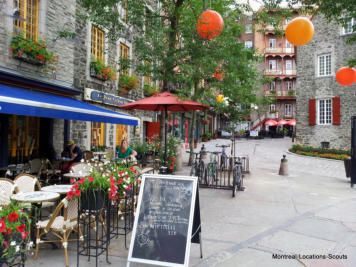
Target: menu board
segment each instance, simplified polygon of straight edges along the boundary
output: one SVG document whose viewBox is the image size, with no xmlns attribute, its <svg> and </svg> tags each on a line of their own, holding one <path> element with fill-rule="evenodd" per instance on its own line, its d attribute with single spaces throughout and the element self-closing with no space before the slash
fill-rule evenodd
<svg viewBox="0 0 356 267">
<path fill-rule="evenodd" d="M 189 176 L 180 176 L 147 174 L 143 176 L 138 202 L 137 212 L 131 239 L 128 262 L 139 262 L 167 266 L 188 266 L 191 239 L 192 235 L 192 228 L 197 186 L 197 178 Z"/>
</svg>

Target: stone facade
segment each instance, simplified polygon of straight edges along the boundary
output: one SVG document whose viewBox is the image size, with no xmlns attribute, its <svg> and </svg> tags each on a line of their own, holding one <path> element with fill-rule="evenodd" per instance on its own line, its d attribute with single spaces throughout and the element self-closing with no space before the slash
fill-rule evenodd
<svg viewBox="0 0 356 267">
<path fill-rule="evenodd" d="M 321 146 L 321 142 L 330 142 L 330 147 L 342 149 L 350 149 L 351 124 L 350 119 L 352 115 L 356 115 L 355 94 L 356 88 L 356 84 L 349 86 L 342 86 L 337 83 L 335 76 L 338 69 L 346 65 L 348 59 L 352 56 L 356 55 L 356 44 L 349 45 L 345 42 L 349 35 L 341 35 L 342 26 L 332 23 L 328 23 L 321 15 L 317 15 L 312 20 L 315 31 L 314 36 L 311 42 L 304 46 L 298 47 L 297 68 L 298 79 L 297 80 L 297 129 L 296 134 L 297 142 L 306 145 L 317 147 Z M 309 99 L 329 99 L 334 97 L 340 97 L 340 113 L 341 124 L 339 125 L 309 125 Z M 319 77 L 318 72 L 318 56 L 331 53 L 331 75 L 323 77 Z"/>
</svg>

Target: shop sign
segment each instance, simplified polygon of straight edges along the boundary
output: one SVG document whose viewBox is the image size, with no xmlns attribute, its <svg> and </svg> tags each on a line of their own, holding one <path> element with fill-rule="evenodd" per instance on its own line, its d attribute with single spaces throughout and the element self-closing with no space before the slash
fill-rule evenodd
<svg viewBox="0 0 356 267">
<path fill-rule="evenodd" d="M 90 101 L 102 103 L 108 105 L 119 106 L 128 103 L 132 102 L 133 100 L 128 99 L 99 91 L 93 89 L 87 88 L 85 88 L 84 95 L 84 100 L 90 100 Z"/>
</svg>

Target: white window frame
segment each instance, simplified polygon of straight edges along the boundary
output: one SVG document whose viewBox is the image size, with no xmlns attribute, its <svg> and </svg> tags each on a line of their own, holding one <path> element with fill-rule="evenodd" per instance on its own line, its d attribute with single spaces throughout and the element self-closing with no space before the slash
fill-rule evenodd
<svg viewBox="0 0 356 267">
<path fill-rule="evenodd" d="M 287 49 L 288 48 L 292 48 L 293 47 L 291 43 L 287 40 L 286 41 L 285 45 Z"/>
<path fill-rule="evenodd" d="M 284 108 L 284 112 L 285 116 L 292 116 L 292 104 L 285 104 Z"/>
<path fill-rule="evenodd" d="M 253 44 L 252 41 L 248 40 L 249 41 L 245 41 L 244 45 L 246 49 L 247 48 L 252 49 L 253 48 Z"/>
<path fill-rule="evenodd" d="M 331 71 L 332 64 L 332 60 L 331 53 L 329 53 L 327 54 L 319 55 L 317 65 L 318 63 L 317 73 L 319 77 L 330 76 L 332 75 L 332 69 Z"/>
<path fill-rule="evenodd" d="M 272 38 L 270 38 L 269 41 L 269 48 L 276 48 L 276 39 Z"/>
<path fill-rule="evenodd" d="M 273 91 L 276 91 L 276 82 L 274 81 L 269 84 L 269 89 Z"/>
<path fill-rule="evenodd" d="M 293 68 L 293 61 L 291 60 L 285 60 L 285 69 L 288 70 L 292 70 Z M 289 65 L 289 69 L 288 67 Z"/>
<path fill-rule="evenodd" d="M 272 111 L 276 111 L 276 105 L 274 104 L 270 104 L 269 111 L 270 109 L 270 113 Z"/>
<path fill-rule="evenodd" d="M 323 99 L 318 99 L 317 102 L 317 124 L 320 125 L 332 125 L 333 116 L 332 103 L 332 99 L 330 98 L 327 98 Z"/>
<path fill-rule="evenodd" d="M 271 70 L 277 70 L 277 60 L 273 59 L 272 61 L 272 59 L 268 61 L 268 69 Z M 274 64 L 271 64 L 272 63 Z"/>
<path fill-rule="evenodd" d="M 344 35 L 352 34 L 354 32 L 353 30 L 353 26 L 356 25 L 356 20 L 355 18 L 351 18 L 347 23 L 347 27 L 346 29 L 344 25 L 342 28 L 341 34 Z"/>
<path fill-rule="evenodd" d="M 285 21 L 285 26 L 286 26 L 291 22 L 292 18 L 286 18 Z"/>
<path fill-rule="evenodd" d="M 286 87 L 287 91 L 293 90 L 293 85 L 292 81 L 286 81 Z"/>
<path fill-rule="evenodd" d="M 252 33 L 252 24 L 245 24 L 245 32 L 246 34 L 251 33 Z"/>
</svg>

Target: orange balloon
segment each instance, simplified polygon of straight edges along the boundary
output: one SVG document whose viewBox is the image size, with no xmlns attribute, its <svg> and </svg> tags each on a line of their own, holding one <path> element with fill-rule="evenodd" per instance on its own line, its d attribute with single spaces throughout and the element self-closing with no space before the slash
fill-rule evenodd
<svg viewBox="0 0 356 267">
<path fill-rule="evenodd" d="M 196 28 L 198 33 L 202 38 L 207 39 L 213 39 L 217 37 L 221 34 L 223 30 L 224 24 L 223 20 L 221 16 L 218 12 L 211 10 L 205 10 L 200 16 L 197 21 L 197 23 Z"/>
<path fill-rule="evenodd" d="M 220 94 L 220 95 L 217 96 L 216 99 L 217 102 L 223 102 L 224 100 L 224 96 Z"/>
<path fill-rule="evenodd" d="M 288 41 L 292 44 L 296 46 L 301 46 L 306 44 L 312 40 L 314 33 L 314 27 L 312 23 L 308 18 L 302 17 L 298 17 L 294 19 L 287 25 L 285 32 L 285 35 Z"/>
<path fill-rule="evenodd" d="M 354 84 L 352 83 L 356 82 L 356 70 L 353 68 L 343 67 L 339 69 L 336 74 L 336 79 L 338 83 L 344 86 L 348 86 Z"/>
</svg>

